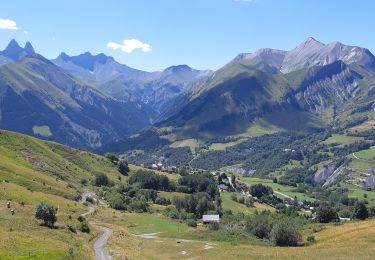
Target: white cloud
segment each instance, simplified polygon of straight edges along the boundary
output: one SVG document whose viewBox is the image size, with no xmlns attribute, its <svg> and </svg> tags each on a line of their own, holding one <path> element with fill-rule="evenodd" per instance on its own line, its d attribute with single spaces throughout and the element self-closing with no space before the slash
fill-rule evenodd
<svg viewBox="0 0 375 260">
<path fill-rule="evenodd" d="M 122 44 L 120 44 L 113 42 L 109 42 L 106 47 L 115 50 L 120 50 L 127 53 L 132 53 L 134 50 L 139 49 L 143 52 L 149 52 L 151 51 L 151 47 L 149 44 L 145 43 L 142 42 L 136 39 L 131 39 L 127 40 L 124 40 Z"/>
<path fill-rule="evenodd" d="M 18 30 L 17 26 L 15 21 L 8 19 L 0 19 L 0 29 L 11 30 Z"/>
</svg>

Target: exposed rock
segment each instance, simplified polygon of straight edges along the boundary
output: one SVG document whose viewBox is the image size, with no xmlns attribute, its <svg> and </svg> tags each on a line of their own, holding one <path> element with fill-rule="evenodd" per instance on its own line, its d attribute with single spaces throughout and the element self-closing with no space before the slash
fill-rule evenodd
<svg viewBox="0 0 375 260">
<path fill-rule="evenodd" d="M 366 188 L 375 189 L 375 169 L 372 170 L 372 175 L 370 175 L 370 176 L 366 178 L 365 182 L 365 186 Z"/>
<path fill-rule="evenodd" d="M 339 176 L 345 173 L 345 169 L 344 164 L 335 162 L 334 162 L 330 164 L 325 168 L 316 172 L 314 177 L 314 181 L 319 184 L 320 184 L 324 187 L 328 186 L 334 183 Z"/>
</svg>

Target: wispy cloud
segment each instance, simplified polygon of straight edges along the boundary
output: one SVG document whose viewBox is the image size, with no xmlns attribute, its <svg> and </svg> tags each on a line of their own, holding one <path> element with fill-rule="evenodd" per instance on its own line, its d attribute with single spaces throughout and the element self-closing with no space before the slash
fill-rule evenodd
<svg viewBox="0 0 375 260">
<path fill-rule="evenodd" d="M 136 39 L 127 39 L 129 40 L 124 40 L 122 44 L 117 43 L 113 42 L 109 42 L 107 45 L 107 48 L 115 50 L 120 50 L 127 53 L 131 53 L 137 49 L 139 49 L 143 52 L 149 52 L 151 51 L 151 47 L 150 44 L 144 43 Z"/>
<path fill-rule="evenodd" d="M 9 30 L 18 30 L 16 22 L 14 20 L 6 19 L 0 19 L 0 29 Z"/>
</svg>

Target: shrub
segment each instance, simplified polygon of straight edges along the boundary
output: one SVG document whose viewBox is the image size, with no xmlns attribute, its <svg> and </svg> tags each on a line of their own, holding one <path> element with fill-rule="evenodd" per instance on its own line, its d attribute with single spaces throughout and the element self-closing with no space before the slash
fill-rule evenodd
<svg viewBox="0 0 375 260">
<path fill-rule="evenodd" d="M 179 213 L 177 209 L 175 209 L 177 208 L 173 206 L 169 206 L 164 209 L 163 214 L 168 217 L 174 219 L 178 219 L 179 217 Z"/>
<path fill-rule="evenodd" d="M 197 224 L 196 220 L 192 219 L 188 219 L 187 218 L 186 223 L 189 227 L 196 227 L 197 225 Z"/>
<path fill-rule="evenodd" d="M 79 223 L 80 222 L 84 222 L 86 219 L 83 215 L 79 215 L 78 218 Z"/>
<path fill-rule="evenodd" d="M 262 184 L 256 184 L 251 186 L 250 187 L 250 194 L 254 197 L 260 198 L 266 195 L 274 194 L 272 188 L 265 186 Z"/>
<path fill-rule="evenodd" d="M 268 238 L 271 230 L 271 227 L 266 216 L 262 215 L 256 215 L 252 217 L 247 219 L 246 222 L 245 227 L 246 225 L 246 230 L 255 236 L 261 239 Z"/>
<path fill-rule="evenodd" d="M 67 229 L 73 233 L 77 233 L 77 231 L 75 227 L 71 225 L 67 225 Z"/>
<path fill-rule="evenodd" d="M 301 241 L 302 237 L 297 227 L 294 223 L 287 221 L 280 221 L 274 225 L 270 233 L 270 239 L 275 245 L 280 246 L 297 246 L 300 241 Z"/>
<path fill-rule="evenodd" d="M 113 163 L 114 163 L 114 164 L 118 162 L 119 159 L 118 156 L 112 153 L 107 153 L 106 152 L 105 157 Z"/>
<path fill-rule="evenodd" d="M 238 200 L 238 203 L 244 204 L 245 202 L 245 198 L 241 196 L 240 196 Z"/>
<path fill-rule="evenodd" d="M 168 199 L 163 197 L 157 197 L 155 201 L 155 204 L 164 205 L 170 205 L 171 203 L 172 202 Z"/>
<path fill-rule="evenodd" d="M 85 221 L 84 221 L 80 223 L 78 227 L 79 230 L 84 233 L 90 233 L 90 228 L 87 222 Z"/>
<path fill-rule="evenodd" d="M 308 235 L 307 240 L 309 243 L 314 243 L 316 241 L 315 236 L 309 236 Z"/>
<path fill-rule="evenodd" d="M 40 219 L 44 221 L 44 225 L 48 226 L 49 227 L 53 227 L 54 223 L 57 221 L 56 212 L 57 212 L 56 208 L 50 205 L 44 204 L 43 203 L 38 205 L 37 205 L 36 209 L 35 216 L 36 219 Z"/>
<path fill-rule="evenodd" d="M 235 193 L 232 193 L 231 196 L 231 200 L 237 202 L 237 197 Z"/>
<path fill-rule="evenodd" d="M 322 223 L 336 222 L 339 221 L 339 217 L 335 209 L 332 207 L 326 204 L 322 204 L 324 205 L 320 205 L 316 213 L 317 214 L 316 219 L 317 222 Z"/>
<path fill-rule="evenodd" d="M 108 178 L 104 173 L 99 173 L 101 174 L 97 174 L 94 180 L 94 185 L 97 186 L 110 186 L 110 182 Z"/>
<path fill-rule="evenodd" d="M 355 205 L 354 211 L 353 214 L 353 218 L 356 219 L 364 220 L 368 218 L 369 217 L 369 213 L 366 206 L 364 202 L 357 201 Z"/>
<path fill-rule="evenodd" d="M 250 198 L 246 198 L 245 201 L 245 205 L 248 207 L 253 207 L 254 205 L 254 201 Z"/>
<path fill-rule="evenodd" d="M 94 201 L 92 197 L 87 197 L 86 200 L 87 201 L 85 202 L 94 203 Z"/>
<path fill-rule="evenodd" d="M 123 160 L 119 162 L 118 166 L 118 170 L 122 175 L 127 176 L 129 172 L 129 169 L 128 162 L 124 160 Z"/>
<path fill-rule="evenodd" d="M 209 230 L 211 230 L 215 231 L 219 230 L 220 226 L 218 222 L 211 222 L 211 224 L 210 222 L 208 226 Z"/>
</svg>

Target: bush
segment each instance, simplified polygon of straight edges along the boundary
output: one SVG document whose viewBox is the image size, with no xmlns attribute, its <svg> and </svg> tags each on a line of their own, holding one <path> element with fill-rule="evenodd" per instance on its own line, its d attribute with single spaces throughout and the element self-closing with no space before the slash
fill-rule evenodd
<svg viewBox="0 0 375 260">
<path fill-rule="evenodd" d="M 254 205 L 254 201 L 250 198 L 246 198 L 245 201 L 245 205 L 248 207 L 253 207 Z"/>
<path fill-rule="evenodd" d="M 261 239 L 268 238 L 271 230 L 271 227 L 266 216 L 262 215 L 256 215 L 252 217 L 247 219 L 246 222 L 245 227 L 246 225 L 246 230 L 255 236 Z"/>
<path fill-rule="evenodd" d="M 85 202 L 94 203 L 94 199 L 91 197 L 87 197 L 86 200 L 87 201 Z"/>
<path fill-rule="evenodd" d="M 54 224 L 57 220 L 56 214 L 57 212 L 56 208 L 50 205 L 44 204 L 43 203 L 38 205 L 37 205 L 36 209 L 35 216 L 36 219 L 40 219 L 44 221 L 44 225 L 49 227 L 53 227 Z"/>
<path fill-rule="evenodd" d="M 245 198 L 241 196 L 240 196 L 238 200 L 238 203 L 243 204 L 245 203 Z"/>
<path fill-rule="evenodd" d="M 119 159 L 118 156 L 112 153 L 107 153 L 106 152 L 105 157 L 113 163 L 114 163 L 114 164 L 118 162 Z"/>
<path fill-rule="evenodd" d="M 67 229 L 73 233 L 77 233 L 77 231 L 75 227 L 71 225 L 67 225 Z"/>
<path fill-rule="evenodd" d="M 118 165 L 118 170 L 122 175 L 127 176 L 129 172 L 129 169 L 128 162 L 124 160 L 122 160 Z"/>
<path fill-rule="evenodd" d="M 272 188 L 265 186 L 262 184 L 256 184 L 251 186 L 250 187 L 250 194 L 254 197 L 260 198 L 266 195 L 274 194 Z"/>
<path fill-rule="evenodd" d="M 357 201 L 355 205 L 354 211 L 353 214 L 353 218 L 356 219 L 364 220 L 368 218 L 369 217 L 369 213 L 366 206 L 364 202 L 361 202 Z"/>
<path fill-rule="evenodd" d="M 187 218 L 186 223 L 189 227 L 196 227 L 197 225 L 197 224 L 196 220 L 192 219 L 188 219 Z"/>
<path fill-rule="evenodd" d="M 78 227 L 79 230 L 84 233 L 90 233 L 90 228 L 87 222 L 85 221 L 84 221 L 80 223 Z"/>
<path fill-rule="evenodd" d="M 273 243 L 278 246 L 297 246 L 298 244 L 302 239 L 302 237 L 297 227 L 294 223 L 287 221 L 280 221 L 274 225 L 270 233 L 270 238 Z"/>
<path fill-rule="evenodd" d="M 309 236 L 308 235 L 307 240 L 309 243 L 314 243 L 316 241 L 315 236 Z"/>
<path fill-rule="evenodd" d="M 339 217 L 335 209 L 332 207 L 326 204 L 322 204 L 324 205 L 320 205 L 316 213 L 317 214 L 316 219 L 317 222 L 322 223 L 336 222 L 339 221 Z"/>
<path fill-rule="evenodd" d="M 86 219 L 83 215 L 79 215 L 78 218 L 79 223 L 80 222 L 84 222 Z"/>
<path fill-rule="evenodd" d="M 108 178 L 104 173 L 99 173 L 101 174 L 97 174 L 94 180 L 94 185 L 97 186 L 110 186 L 110 182 Z"/>
<path fill-rule="evenodd" d="M 208 226 L 209 230 L 211 230 L 215 231 L 219 230 L 220 226 L 218 222 L 211 222 L 211 224 L 210 222 Z"/>
<path fill-rule="evenodd" d="M 163 214 L 168 217 L 174 219 L 179 219 L 179 213 L 177 209 L 175 209 L 177 208 L 173 206 L 169 206 L 164 209 Z"/>
<path fill-rule="evenodd" d="M 168 199 L 163 197 L 157 197 L 155 201 L 155 204 L 164 205 L 170 205 L 171 203 L 172 202 Z"/>
</svg>

